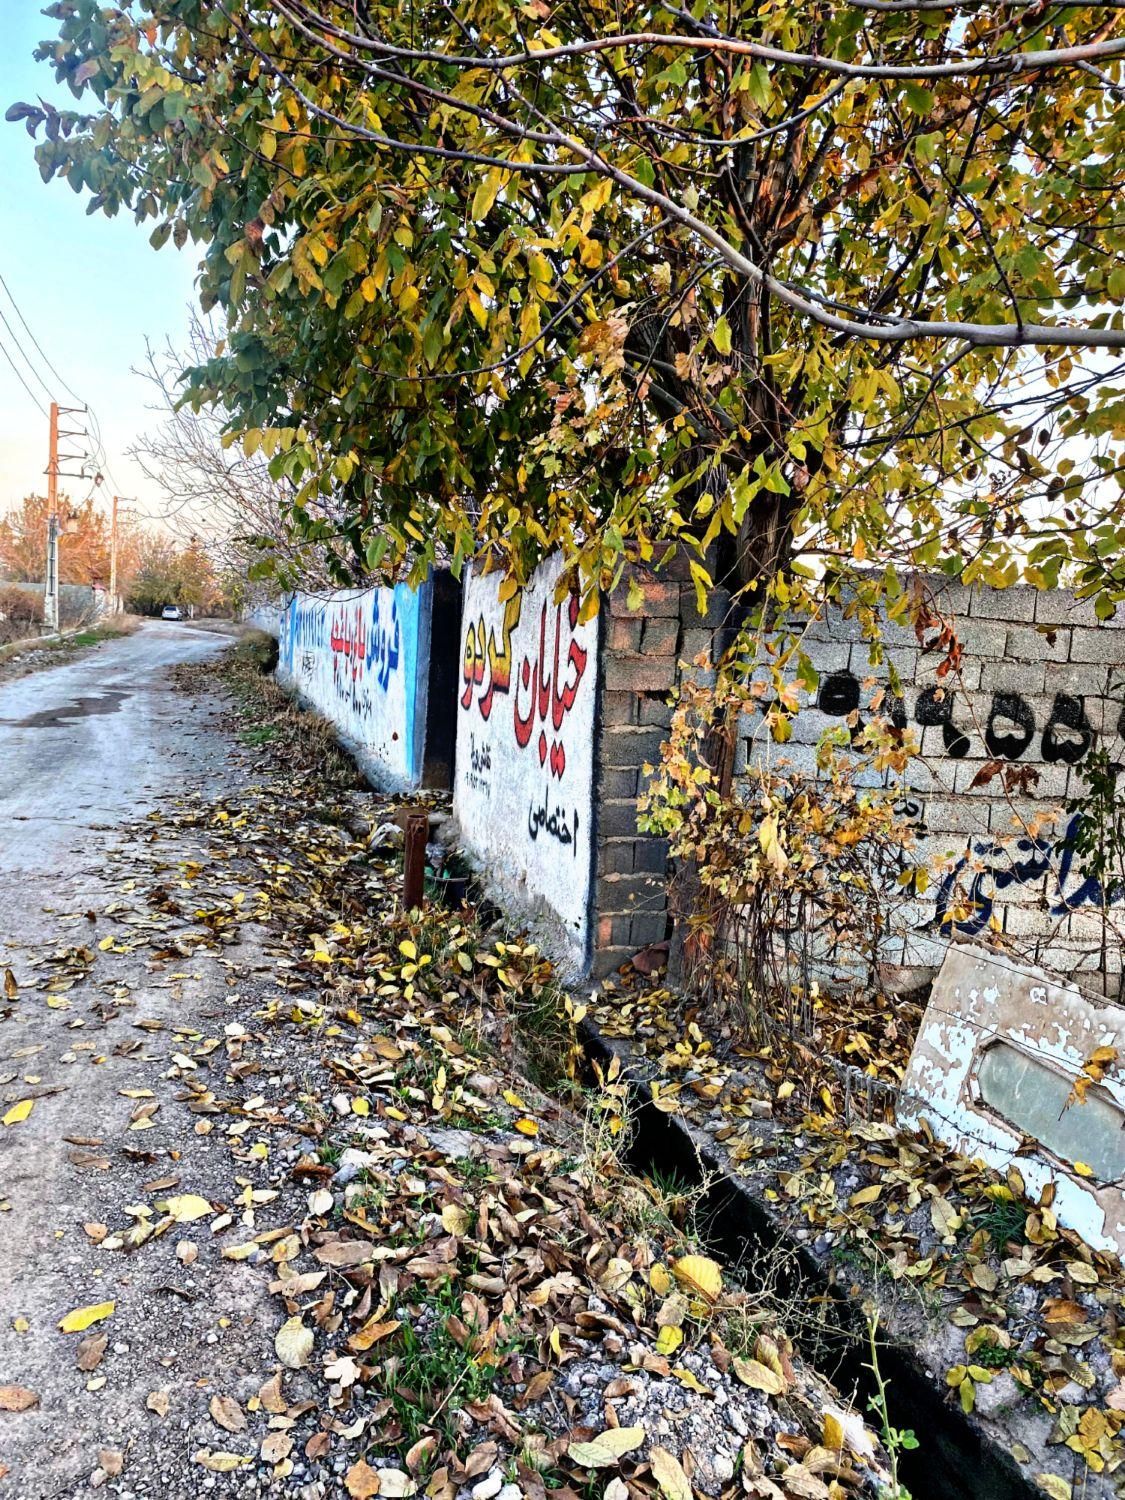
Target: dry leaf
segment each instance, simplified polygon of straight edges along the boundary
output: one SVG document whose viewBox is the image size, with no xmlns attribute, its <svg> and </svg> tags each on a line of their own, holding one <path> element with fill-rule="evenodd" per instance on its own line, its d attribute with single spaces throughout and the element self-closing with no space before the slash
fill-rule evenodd
<svg viewBox="0 0 1125 1500">
<path fill-rule="evenodd" d="M 731 1362 L 737 1377 L 743 1384 L 771 1395 L 782 1395 L 786 1389 L 786 1382 L 782 1376 L 757 1360 L 735 1356 Z"/>
<path fill-rule="evenodd" d="M 344 1477 L 344 1484 L 349 1496 L 354 1500 L 368 1500 L 380 1494 L 380 1472 L 361 1459 L 348 1470 Z"/>
<path fill-rule="evenodd" d="M 170 1406 L 170 1398 L 168 1390 L 155 1390 L 150 1392 L 146 1400 L 146 1407 L 162 1419 L 167 1416 Z"/>
<path fill-rule="evenodd" d="M 238 1402 L 232 1396 L 215 1394 L 211 1399 L 209 1409 L 212 1420 L 229 1432 L 234 1433 L 245 1431 L 248 1425 L 246 1416 Z"/>
<path fill-rule="evenodd" d="M 589 1468 L 609 1467 L 619 1461 L 621 1457 L 639 1447 L 645 1441 L 646 1431 L 641 1425 L 608 1429 L 588 1442 L 569 1443 L 568 1453 L 573 1462 L 582 1467 Z"/>
<path fill-rule="evenodd" d="M 0 1385 L 0 1410 L 11 1412 L 22 1412 L 36 1407 L 40 1401 L 37 1394 L 29 1389 L 18 1385 Z"/>
<path fill-rule="evenodd" d="M 76 1365 L 82 1371 L 88 1373 L 97 1368 L 103 1357 L 108 1344 L 108 1335 L 104 1333 L 88 1334 L 76 1345 Z"/>
<path fill-rule="evenodd" d="M 652 1472 L 666 1500 L 692 1500 L 692 1487 L 684 1470 L 678 1459 L 663 1447 L 657 1446 L 649 1452 L 649 1461 Z"/>
<path fill-rule="evenodd" d="M 197 1194 L 189 1194 L 176 1195 L 157 1203 L 157 1207 L 171 1216 L 177 1224 L 189 1223 L 213 1213 L 212 1205 L 208 1200 Z"/>
<path fill-rule="evenodd" d="M 193 1454 L 193 1460 L 213 1472 L 224 1473 L 252 1463 L 252 1457 L 223 1451 L 213 1451 L 204 1447 Z"/>
<path fill-rule="evenodd" d="M 24 1099 L 11 1106 L 3 1116 L 1 1123 L 7 1127 L 25 1121 L 31 1113 L 35 1101 L 31 1099 Z"/>
<path fill-rule="evenodd" d="M 312 1330 L 306 1327 L 299 1316 L 290 1317 L 282 1326 L 275 1337 L 275 1349 L 282 1364 L 291 1369 L 300 1369 L 306 1365 L 313 1348 L 314 1336 Z"/>
</svg>

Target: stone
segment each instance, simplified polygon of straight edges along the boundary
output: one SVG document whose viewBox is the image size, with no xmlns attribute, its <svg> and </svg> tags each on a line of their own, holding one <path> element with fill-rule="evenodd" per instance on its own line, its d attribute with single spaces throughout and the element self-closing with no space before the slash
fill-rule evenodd
<svg viewBox="0 0 1125 1500">
<path fill-rule="evenodd" d="M 472 1500 L 492 1500 L 500 1494 L 503 1487 L 503 1477 L 500 1468 L 493 1468 L 487 1475 L 471 1488 Z"/>
</svg>

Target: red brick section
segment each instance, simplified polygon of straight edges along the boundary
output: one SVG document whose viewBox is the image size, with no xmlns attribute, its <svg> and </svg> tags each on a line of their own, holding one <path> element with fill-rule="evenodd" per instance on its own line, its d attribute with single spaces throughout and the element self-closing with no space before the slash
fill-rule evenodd
<svg viewBox="0 0 1125 1500">
<path fill-rule="evenodd" d="M 721 589 L 713 594 L 706 617 L 700 618 L 686 560 L 680 556 L 654 572 L 638 567 L 632 571 L 644 598 L 637 609 L 628 608 L 629 578 L 603 601 L 600 717 L 595 769 L 596 835 L 592 971 L 595 977 L 606 976 L 643 949 L 669 936 L 667 841 L 637 830 L 637 799 L 647 780 L 642 767 L 656 764 L 673 715 L 669 697 L 678 682 L 680 661 L 691 663 L 702 650 L 711 657 L 716 628 L 726 616 L 730 599 Z"/>
</svg>

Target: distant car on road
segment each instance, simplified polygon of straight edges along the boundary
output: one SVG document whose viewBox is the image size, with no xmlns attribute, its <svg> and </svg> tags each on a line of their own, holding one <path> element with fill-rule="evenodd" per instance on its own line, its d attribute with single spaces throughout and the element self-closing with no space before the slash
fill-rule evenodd
<svg viewBox="0 0 1125 1500">
<path fill-rule="evenodd" d="M 164 620 L 180 620 L 182 616 L 180 609 L 174 605 L 170 604 L 164 606 L 161 612 L 161 618 Z"/>
</svg>

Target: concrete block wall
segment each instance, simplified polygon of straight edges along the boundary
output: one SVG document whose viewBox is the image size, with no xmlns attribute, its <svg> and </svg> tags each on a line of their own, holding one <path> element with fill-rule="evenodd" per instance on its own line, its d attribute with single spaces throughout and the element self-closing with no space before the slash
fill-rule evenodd
<svg viewBox="0 0 1125 1500">
<path fill-rule="evenodd" d="M 667 840 L 641 831 L 637 825 L 637 800 L 648 782 L 643 766 L 657 764 L 673 718 L 669 696 L 679 684 L 682 662 L 698 675 L 709 673 L 722 650 L 730 597 L 720 588 L 712 593 L 705 616 L 700 616 L 686 558 L 675 558 L 657 572 L 635 567 L 615 592 L 604 598 L 600 708 L 595 777 L 597 805 L 592 972 L 603 977 L 644 949 L 669 937 L 669 857 Z M 640 604 L 629 608 L 630 583 L 640 590 Z"/>
<path fill-rule="evenodd" d="M 870 775 L 868 781 L 897 791 L 919 841 L 914 857 L 935 872 L 930 893 L 899 912 L 899 935 L 886 946 L 885 962 L 923 971 L 941 962 L 949 940 L 986 939 L 990 933 L 1021 958 L 1052 968 L 1091 988 L 1118 993 L 1122 969 L 1121 932 L 1125 932 L 1125 891 L 1108 891 L 1110 928 L 1103 956 L 1102 892 L 1082 875 L 1067 843 L 1073 817 L 1065 805 L 1085 792 L 1080 766 L 1093 745 L 1105 745 L 1114 760 L 1125 761 L 1125 613 L 1099 623 L 1091 606 L 1062 594 L 1023 589 L 993 592 L 930 580 L 939 613 L 951 623 L 963 649 L 961 671 L 938 679 L 939 653 L 923 651 L 913 630 L 887 624 L 883 637 L 886 657 L 901 675 L 903 691 L 896 718 L 919 738 L 921 753 L 901 780 Z M 806 650 L 820 677 L 816 692 L 804 694 L 791 743 L 771 745 L 758 713 L 741 721 L 736 776 L 752 763 L 781 764 L 814 776 L 816 743 L 825 729 L 839 728 L 853 710 L 862 724 L 875 694 L 889 686 L 887 665 L 873 665 L 856 621 L 837 608 L 807 629 Z M 1008 792 L 999 774 L 975 787 L 972 783 L 990 760 L 1022 780 Z M 967 898 L 972 910 L 957 914 Z"/>
</svg>

